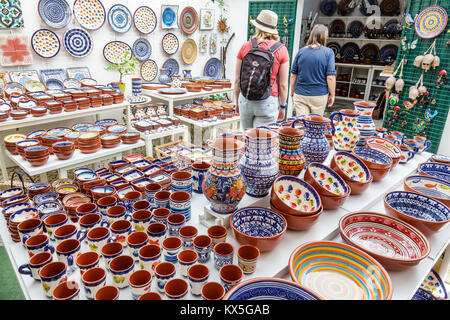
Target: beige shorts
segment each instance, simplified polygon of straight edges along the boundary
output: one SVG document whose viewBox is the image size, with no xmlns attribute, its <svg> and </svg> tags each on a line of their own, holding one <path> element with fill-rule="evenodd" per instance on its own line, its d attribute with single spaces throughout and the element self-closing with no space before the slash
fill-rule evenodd
<svg viewBox="0 0 450 320">
<path fill-rule="evenodd" d="M 306 96 L 294 94 L 293 98 L 293 102 L 296 113 L 296 116 L 307 115 L 311 113 L 318 114 L 323 116 L 326 107 L 328 102 L 328 95 L 314 96 Z"/>
</svg>

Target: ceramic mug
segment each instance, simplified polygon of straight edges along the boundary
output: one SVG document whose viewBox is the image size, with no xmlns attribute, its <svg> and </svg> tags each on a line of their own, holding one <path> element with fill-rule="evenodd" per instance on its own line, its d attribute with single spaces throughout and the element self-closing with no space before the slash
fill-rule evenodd
<svg viewBox="0 0 450 320">
<path fill-rule="evenodd" d="M 76 214 L 78 218 L 80 218 L 85 215 L 91 213 L 96 213 L 98 212 L 98 208 L 96 204 L 94 203 L 84 203 L 76 207 Z"/>
<path fill-rule="evenodd" d="M 54 251 L 54 247 L 48 244 L 50 239 L 48 235 L 42 234 L 40 235 L 36 235 L 31 237 L 25 241 L 25 245 L 27 249 L 29 257 L 31 257 L 37 253 L 50 251 L 52 254 Z"/>
<path fill-rule="evenodd" d="M 151 203 L 149 201 L 145 200 L 141 200 L 134 202 L 132 206 L 133 210 L 132 211 L 133 213 L 140 210 L 149 210 L 151 206 Z"/>
<path fill-rule="evenodd" d="M 257 261 L 260 255 L 260 252 L 258 248 L 254 246 L 250 245 L 244 245 L 240 246 L 237 252 L 238 261 L 238 265 L 242 270 L 244 274 L 251 274 L 255 271 L 256 267 Z"/>
<path fill-rule="evenodd" d="M 57 244 L 59 244 L 63 241 L 69 239 L 76 239 L 80 241 L 80 242 L 84 240 L 86 238 L 87 232 L 86 230 L 78 230 L 77 226 L 72 224 L 67 224 L 57 228 L 54 232 L 54 237 Z"/>
<path fill-rule="evenodd" d="M 88 270 L 99 266 L 100 256 L 97 252 L 88 251 L 79 255 L 78 256 L 76 260 L 76 264 L 80 271 L 81 276 Z"/>
<path fill-rule="evenodd" d="M 115 241 L 120 243 L 125 247 L 127 247 L 127 237 L 133 232 L 132 227 L 132 223 L 127 220 L 123 219 L 121 220 L 117 220 L 113 223 L 111 224 L 110 228 L 111 234 L 115 239 Z"/>
<path fill-rule="evenodd" d="M 431 147 L 432 143 L 431 141 L 422 136 L 414 136 L 414 139 L 417 143 L 417 153 L 419 153 L 419 154 L 426 151 Z"/>
<path fill-rule="evenodd" d="M 138 300 L 162 300 L 162 298 L 158 293 L 154 292 L 147 292 L 139 297 Z"/>
<path fill-rule="evenodd" d="M 124 196 L 124 203 L 126 208 L 129 213 L 132 213 L 133 211 L 133 204 L 138 201 L 142 199 L 142 195 L 140 192 L 136 191 L 128 191 Z"/>
<path fill-rule="evenodd" d="M 98 290 L 94 297 L 95 300 L 117 300 L 119 297 L 119 293 L 120 293 L 119 289 L 115 286 L 111 285 L 106 285 Z"/>
<path fill-rule="evenodd" d="M 50 239 L 54 240 L 54 236 L 53 233 L 57 228 L 61 226 L 69 223 L 68 219 L 69 220 L 67 215 L 63 213 L 55 213 L 46 217 L 43 221 L 48 235 L 49 235 Z"/>
<path fill-rule="evenodd" d="M 101 252 L 102 247 L 106 244 L 108 243 L 116 240 L 115 238 L 111 236 L 110 231 L 108 228 L 102 227 L 96 227 L 94 228 L 88 232 L 87 237 L 88 245 L 90 250 L 96 252 Z"/>
<path fill-rule="evenodd" d="M 390 134 L 391 135 L 395 136 L 397 143 L 398 144 L 402 144 L 405 138 L 406 138 L 404 134 L 404 133 L 397 131 L 391 131 Z"/>
<path fill-rule="evenodd" d="M 134 258 L 128 255 L 121 255 L 112 259 L 109 264 L 109 268 L 112 275 L 114 285 L 119 288 L 126 288 L 129 284 L 129 278 L 133 271 L 134 267 Z"/>
<path fill-rule="evenodd" d="M 127 212 L 127 210 L 125 206 L 120 205 L 116 205 L 116 206 L 111 207 L 106 211 L 105 218 L 110 224 L 111 225 L 116 221 L 124 219 L 127 220 L 131 221 L 131 217 Z"/>
<path fill-rule="evenodd" d="M 224 287 L 226 292 L 227 292 L 241 281 L 243 274 L 241 268 L 235 265 L 231 264 L 227 265 L 225 265 L 220 269 L 219 274 L 221 281 L 221 282 Z"/>
<path fill-rule="evenodd" d="M 129 281 L 131 289 L 132 297 L 135 300 L 139 299 L 139 297 L 148 292 L 151 290 L 152 276 L 151 272 L 147 270 L 143 269 L 142 270 L 138 270 L 133 272 L 130 276 Z"/>
<path fill-rule="evenodd" d="M 203 300 L 222 300 L 225 294 L 225 290 L 221 283 L 216 282 L 212 281 L 204 284 L 201 291 L 201 295 Z"/>
<path fill-rule="evenodd" d="M 391 134 L 386 134 L 385 136 L 384 134 L 384 139 L 385 139 L 395 144 L 396 145 L 400 145 L 401 143 L 402 142 L 398 140 L 397 137 Z"/>
<path fill-rule="evenodd" d="M 207 281 L 209 277 L 209 270 L 207 266 L 203 264 L 196 264 L 188 268 L 188 277 L 191 288 L 191 294 L 195 296 L 197 296 L 201 295 L 201 291 L 202 287 Z"/>
<path fill-rule="evenodd" d="M 160 184 L 156 183 L 151 183 L 147 185 L 146 184 L 145 190 L 146 200 L 150 202 L 150 203 L 154 203 L 154 197 L 156 193 L 162 190 L 162 186 Z"/>
<path fill-rule="evenodd" d="M 145 232 L 147 228 L 150 224 L 152 219 L 152 215 L 151 211 L 147 210 L 138 210 L 133 213 L 131 217 L 133 226 L 136 231 L 141 231 Z"/>
<path fill-rule="evenodd" d="M 168 208 L 169 206 L 169 198 L 171 193 L 169 191 L 165 190 L 161 190 L 157 192 L 156 192 L 154 196 L 154 200 L 155 204 L 158 208 Z"/>
<path fill-rule="evenodd" d="M 101 226 L 109 228 L 110 224 L 107 220 L 102 220 L 102 218 L 101 214 L 97 213 L 90 213 L 81 217 L 78 222 L 81 229 L 86 231 L 86 233 L 90 231 L 93 227 L 94 228 L 98 226 Z"/>
<path fill-rule="evenodd" d="M 28 275 L 32 276 L 32 278 L 36 280 L 40 280 L 39 274 L 38 273 L 41 268 L 52 261 L 53 260 L 53 256 L 51 252 L 41 252 L 34 255 L 29 259 L 29 263 L 19 266 L 18 270 L 20 274 Z"/>
<path fill-rule="evenodd" d="M 154 222 L 158 222 L 163 224 L 167 226 L 167 220 L 169 216 L 171 213 L 170 209 L 166 208 L 158 208 L 154 210 L 153 209 L 152 215 L 153 213 L 153 218 Z"/>
<path fill-rule="evenodd" d="M 232 245 L 226 242 L 221 242 L 214 246 L 213 250 L 214 252 L 214 264 L 216 268 L 216 269 L 220 270 L 222 266 L 229 264 L 233 264 L 233 261 L 234 249 Z"/>
<path fill-rule="evenodd" d="M 151 223 L 148 227 L 146 231 L 149 238 L 149 243 L 151 244 L 155 244 L 160 245 L 164 239 L 166 235 L 167 231 L 167 227 L 164 224 L 160 223 Z"/>
<path fill-rule="evenodd" d="M 65 263 L 68 267 L 67 271 L 69 274 L 73 272 L 76 266 L 76 261 L 77 257 L 82 253 L 80 253 L 81 247 L 81 242 L 76 239 L 66 239 L 57 245 L 55 249 L 58 260 Z"/>
<path fill-rule="evenodd" d="M 399 147 L 402 153 L 401 158 L 399 162 L 403 164 L 405 164 L 414 157 L 414 152 L 409 146 L 405 145 L 400 145 Z"/>
<path fill-rule="evenodd" d="M 202 186 L 205 176 L 209 169 L 211 165 L 207 162 L 194 162 L 192 165 L 193 180 L 192 189 L 195 192 L 201 194 L 203 193 Z"/>
<path fill-rule="evenodd" d="M 183 243 L 183 248 L 185 249 L 189 249 L 189 248 L 193 249 L 193 239 L 198 235 L 198 231 L 196 227 L 192 226 L 189 226 L 185 225 L 180 228 L 178 233 Z"/>
<path fill-rule="evenodd" d="M 17 226 L 17 228 L 21 242 L 22 242 L 24 245 L 26 240 L 35 235 L 43 234 L 43 223 L 40 219 L 36 218 L 32 218 L 34 219 L 29 219 L 22 222 Z"/>
<path fill-rule="evenodd" d="M 201 263 L 205 263 L 209 260 L 210 256 L 210 253 L 212 249 L 212 240 L 209 236 L 203 235 L 201 235 L 194 238 L 193 243 L 194 248 L 198 255 L 198 261 Z"/>
<path fill-rule="evenodd" d="M 190 249 L 187 249 L 180 251 L 177 256 L 179 264 L 179 270 L 181 275 L 185 277 L 189 276 L 188 275 L 188 269 L 198 261 L 198 255 L 194 250 Z"/>
<path fill-rule="evenodd" d="M 184 191 L 175 191 L 177 192 L 173 192 L 170 196 L 169 205 L 170 211 L 174 214 L 181 214 L 185 216 L 186 220 L 186 222 L 190 221 L 191 215 L 191 196 L 188 192 Z"/>
<path fill-rule="evenodd" d="M 164 288 L 166 284 L 170 279 L 174 278 L 176 272 L 176 268 L 174 264 L 169 262 L 161 262 L 156 266 L 155 271 L 155 275 L 157 282 L 157 290 L 160 292 L 164 292 Z"/>
<path fill-rule="evenodd" d="M 88 270 L 83 274 L 81 278 L 85 293 L 85 297 L 88 299 L 94 299 L 95 295 L 100 288 L 106 285 L 106 274 L 107 274 L 105 269 L 99 267 L 95 267 Z"/>
<path fill-rule="evenodd" d="M 217 244 L 221 242 L 225 242 L 227 237 L 227 228 L 221 225 L 215 225 L 210 227 L 209 227 L 207 231 L 208 236 L 212 239 L 212 245 L 213 247 Z"/>
<path fill-rule="evenodd" d="M 133 257 L 137 262 L 139 258 L 138 251 L 144 246 L 148 244 L 148 236 L 145 232 L 139 231 L 138 231 L 131 233 L 127 238 L 127 243 L 129 250 L 129 255 Z"/>
<path fill-rule="evenodd" d="M 168 216 L 167 220 L 168 234 L 170 236 L 175 236 L 175 237 L 179 236 L 179 231 L 182 226 L 186 223 L 186 218 L 183 214 L 173 213 L 172 214 Z"/>
<path fill-rule="evenodd" d="M 182 242 L 179 238 L 175 237 L 167 237 L 167 238 L 163 240 L 162 244 L 164 259 L 165 261 L 170 262 L 175 264 L 179 261 L 178 260 L 177 256 L 182 246 Z"/>
<path fill-rule="evenodd" d="M 79 300 L 79 298 L 80 288 L 78 283 L 74 281 L 66 281 L 57 285 L 53 291 L 53 292 L 52 296 L 53 300 Z"/>
<path fill-rule="evenodd" d="M 63 282 L 67 281 L 67 268 L 65 262 L 56 261 L 58 262 L 51 262 L 42 267 L 39 271 L 39 276 L 41 280 L 41 285 L 43 289 L 46 296 L 48 297 L 52 297 L 53 291 L 57 285 Z"/>
<path fill-rule="evenodd" d="M 106 269 L 109 270 L 109 264 L 112 259 L 123 254 L 123 250 L 124 248 L 122 244 L 118 242 L 111 242 L 104 245 L 101 250 L 101 254 L 104 260 L 104 264 Z"/>
<path fill-rule="evenodd" d="M 161 250 L 160 246 L 153 244 L 149 244 L 140 248 L 138 253 L 139 259 L 139 265 L 142 270 L 148 270 L 152 275 L 153 276 L 154 275 L 154 271 L 156 267 L 161 261 Z"/>
<path fill-rule="evenodd" d="M 418 152 L 419 148 L 418 146 L 418 142 L 416 140 L 410 139 L 404 139 L 403 142 L 403 144 L 409 147 L 414 153 L 414 154 Z"/>
<path fill-rule="evenodd" d="M 99 212 L 103 215 L 106 215 L 107 210 L 112 207 L 116 206 L 118 202 L 117 198 L 114 196 L 105 196 L 97 200 L 97 204 Z"/>
<path fill-rule="evenodd" d="M 187 282 L 185 280 L 177 278 L 178 279 L 172 279 L 167 282 L 164 289 L 166 296 L 169 300 L 184 300 L 188 292 L 188 288 L 189 286 Z"/>
</svg>

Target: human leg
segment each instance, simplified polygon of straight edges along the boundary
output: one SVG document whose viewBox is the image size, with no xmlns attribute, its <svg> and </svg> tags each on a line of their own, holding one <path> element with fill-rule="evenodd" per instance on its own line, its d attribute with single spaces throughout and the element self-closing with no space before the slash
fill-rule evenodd
<svg viewBox="0 0 450 320">
<path fill-rule="evenodd" d="M 251 105 L 252 101 L 250 101 L 244 97 L 240 93 L 239 98 L 239 113 L 241 122 L 241 126 L 243 130 L 247 130 L 248 129 L 253 128 L 253 124 L 254 116 L 253 109 Z"/>
<path fill-rule="evenodd" d="M 308 97 L 302 95 L 294 94 L 293 99 L 294 106 L 296 113 L 296 117 L 305 116 L 309 115 L 311 112 L 307 99 Z"/>
<path fill-rule="evenodd" d="M 266 99 L 259 101 L 255 101 L 254 108 L 254 113 L 255 117 L 253 121 L 253 127 L 255 128 L 260 126 L 264 126 L 271 123 L 276 122 L 278 117 L 279 111 L 279 107 L 278 98 L 274 97 L 275 96 L 271 96 Z"/>
</svg>

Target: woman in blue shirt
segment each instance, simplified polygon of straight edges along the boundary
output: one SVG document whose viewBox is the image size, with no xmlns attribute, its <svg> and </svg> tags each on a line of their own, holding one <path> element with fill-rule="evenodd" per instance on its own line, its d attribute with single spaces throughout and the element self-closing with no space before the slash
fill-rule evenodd
<svg viewBox="0 0 450 320">
<path fill-rule="evenodd" d="M 314 26 L 312 30 L 306 46 L 299 50 L 296 56 L 292 67 L 290 83 L 291 83 L 291 95 L 297 116 L 313 113 L 323 116 L 326 106 L 334 105 L 336 82 L 335 57 L 333 51 L 325 45 L 328 38 L 328 28 L 321 24 Z"/>
</svg>

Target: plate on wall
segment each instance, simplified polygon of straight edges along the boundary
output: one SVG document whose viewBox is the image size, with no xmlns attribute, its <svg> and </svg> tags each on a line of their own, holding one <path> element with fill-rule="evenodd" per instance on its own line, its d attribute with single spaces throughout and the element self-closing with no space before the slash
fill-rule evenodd
<svg viewBox="0 0 450 320">
<path fill-rule="evenodd" d="M 122 63 L 127 59 L 131 59 L 131 56 L 132 52 L 131 47 L 127 44 L 123 42 L 119 41 L 113 41 L 104 46 L 103 54 L 104 56 L 107 61 L 114 64 L 118 64 Z M 129 51 L 129 55 L 127 58 L 125 55 L 127 51 Z"/>
<path fill-rule="evenodd" d="M 391 62 L 396 60 L 398 51 L 398 47 L 397 46 L 392 44 L 390 44 L 383 46 L 380 50 L 380 60 L 387 63 Z"/>
<path fill-rule="evenodd" d="M 221 77 L 222 73 L 223 66 L 221 61 L 219 59 L 215 58 L 210 58 L 206 63 L 204 69 L 204 76 L 216 78 L 216 79 Z"/>
<path fill-rule="evenodd" d="M 346 42 L 342 47 L 340 52 L 341 58 L 346 59 L 352 59 L 356 56 L 360 57 L 360 50 L 357 44 L 353 42 Z"/>
<path fill-rule="evenodd" d="M 182 30 L 187 34 L 192 34 L 198 29 L 199 25 L 199 19 L 197 11 L 192 7 L 188 6 L 183 9 L 180 15 L 180 19 L 179 23 L 181 27 Z"/>
<path fill-rule="evenodd" d="M 82 58 L 87 56 L 91 53 L 93 44 L 90 36 L 85 30 L 78 28 L 74 28 L 67 31 L 64 35 L 64 46 L 68 53 L 74 57 L 78 58 Z"/>
<path fill-rule="evenodd" d="M 167 29 L 178 28 L 177 22 L 178 10 L 179 6 L 177 5 L 162 5 L 161 8 L 161 25 L 162 29 Z"/>
<path fill-rule="evenodd" d="M 70 6 L 66 0 L 40 0 L 38 4 L 38 12 L 42 20 L 49 26 L 53 28 L 58 29 L 66 27 L 70 22 L 72 18 L 72 14 Z"/>
<path fill-rule="evenodd" d="M 179 74 L 180 68 L 178 62 L 174 59 L 169 59 L 165 61 L 162 67 L 169 70 L 169 75 L 170 79 L 174 74 Z"/>
<path fill-rule="evenodd" d="M 166 54 L 171 55 L 175 54 L 178 50 L 179 46 L 179 41 L 176 35 L 172 33 L 167 33 L 162 39 L 162 46 L 163 50 Z"/>
<path fill-rule="evenodd" d="M 96 30 L 102 27 L 106 20 L 106 12 L 104 6 L 100 0 L 76 0 L 73 6 L 74 15 L 79 24 L 84 28 L 90 30 Z"/>
<path fill-rule="evenodd" d="M 447 13 L 442 7 L 436 6 L 431 6 L 421 11 L 415 20 L 415 30 L 418 36 L 425 39 L 430 39 L 436 37 L 444 31 L 447 25 L 448 18 Z"/>
<path fill-rule="evenodd" d="M 72 68 L 67 68 L 66 70 L 68 78 L 74 78 L 80 81 L 82 79 L 87 78 L 91 78 L 91 75 L 88 67 L 74 67 Z"/>
<path fill-rule="evenodd" d="M 113 30 L 119 33 L 125 33 L 129 31 L 132 25 L 133 19 L 132 14 L 126 6 L 120 4 L 116 4 L 109 9 L 108 16 L 108 21 L 110 25 Z"/>
<path fill-rule="evenodd" d="M 53 31 L 46 29 L 41 29 L 36 31 L 33 35 L 31 39 L 31 44 L 33 49 L 36 54 L 43 58 L 51 58 L 55 56 L 59 53 L 61 45 L 58 37 Z"/>
<path fill-rule="evenodd" d="M 135 27 L 139 32 L 144 34 L 148 34 L 152 33 L 155 29 L 157 25 L 157 18 L 155 13 L 150 7 L 144 6 L 142 6 L 137 9 L 136 10 L 133 16 L 133 19 Z"/>
<path fill-rule="evenodd" d="M 193 63 L 196 60 L 198 52 L 197 46 L 196 42 L 192 39 L 187 39 L 184 43 L 182 47 L 182 52 L 181 50 L 182 58 L 184 63 L 189 65 Z"/>
<path fill-rule="evenodd" d="M 144 81 L 149 81 L 147 82 L 153 81 L 156 77 L 158 73 L 158 67 L 155 61 L 150 59 L 146 61 L 142 64 L 140 72 L 142 77 Z"/>
<path fill-rule="evenodd" d="M 133 46 L 132 51 L 137 60 L 141 61 L 145 61 L 149 59 L 152 53 L 152 48 L 150 43 L 147 39 L 143 38 L 139 38 L 134 42 Z"/>
</svg>

